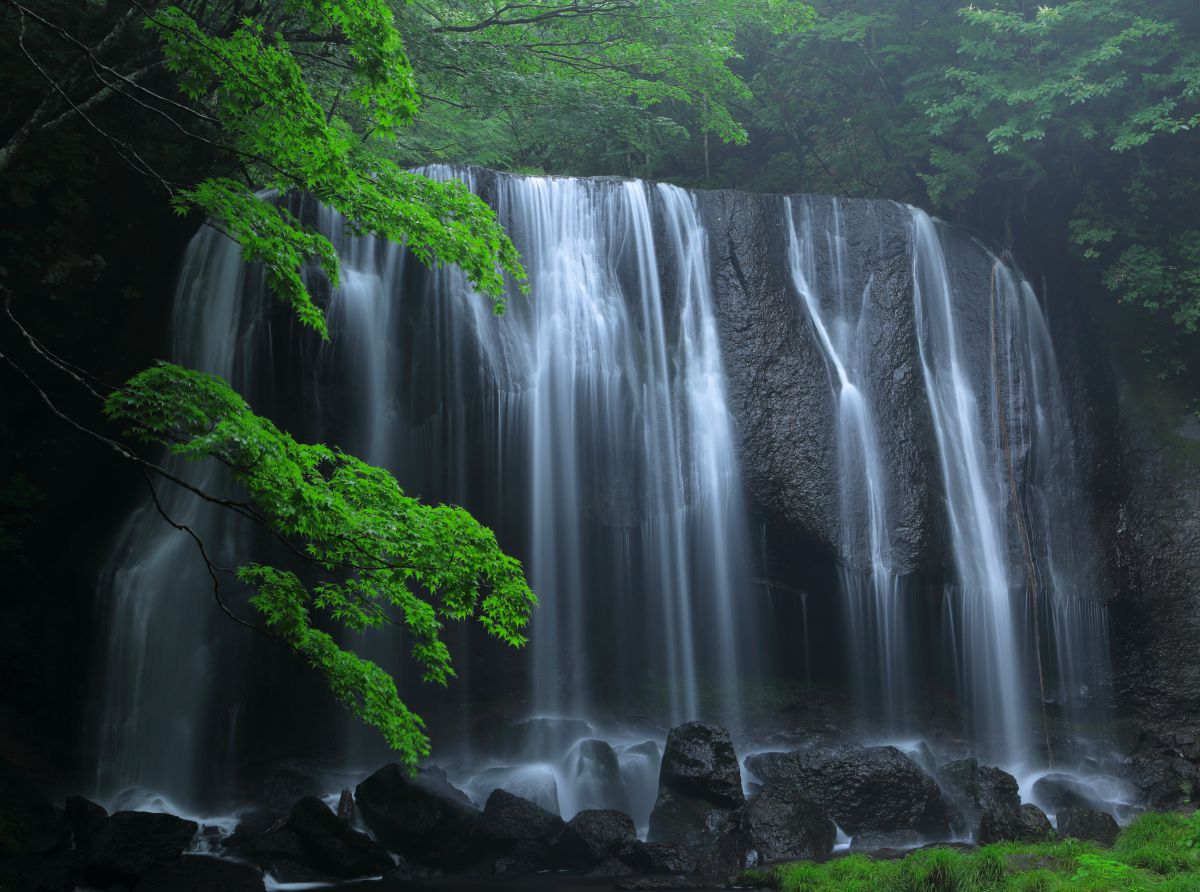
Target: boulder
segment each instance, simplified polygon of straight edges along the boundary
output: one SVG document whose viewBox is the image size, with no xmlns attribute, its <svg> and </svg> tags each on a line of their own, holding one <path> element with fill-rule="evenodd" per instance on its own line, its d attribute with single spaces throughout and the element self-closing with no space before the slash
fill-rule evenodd
<svg viewBox="0 0 1200 892">
<path fill-rule="evenodd" d="M 101 886 L 120 881 L 131 884 L 153 867 L 175 861 L 191 843 L 198 828 L 198 824 L 167 814 L 124 811 L 113 814 L 94 829 L 85 856 L 85 877 L 90 882 Z"/>
<path fill-rule="evenodd" d="M 661 788 L 651 815 L 647 839 L 651 842 L 671 843 L 701 848 L 715 845 L 721 838 L 737 829 L 740 810 L 723 807 L 716 807 L 704 799 L 683 796 L 667 788 Z"/>
<path fill-rule="evenodd" d="M 527 800 L 498 788 L 489 796 L 484 808 L 480 824 L 479 843 L 483 851 L 488 854 L 541 863 L 548 861 L 554 848 L 566 826 L 560 817 Z"/>
<path fill-rule="evenodd" d="M 728 732 L 719 727 L 698 722 L 690 722 L 670 730 L 660 771 L 658 794 L 649 821 L 648 841 L 711 847 L 737 826 L 738 813 L 745 802 L 736 755 Z"/>
<path fill-rule="evenodd" d="M 566 865 L 577 867 L 594 867 L 609 858 L 617 856 L 637 841 L 636 831 L 631 818 L 626 814 L 613 810 L 586 810 L 578 813 L 565 826 L 556 844 L 554 853 L 557 860 Z"/>
<path fill-rule="evenodd" d="M 684 796 L 703 799 L 716 806 L 739 808 L 744 802 L 739 765 L 730 735 L 726 730 L 714 725 L 698 722 L 688 722 L 669 731 L 660 771 L 659 783 Z"/>
<path fill-rule="evenodd" d="M 282 824 L 262 827 L 255 821 L 243 821 L 223 843 L 223 848 L 231 855 L 249 862 L 269 873 L 279 882 L 318 882 L 325 879 L 322 874 L 302 863 L 305 857 L 303 846 L 297 834 Z"/>
<path fill-rule="evenodd" d="M 1033 796 L 1047 811 L 1056 813 L 1062 809 L 1070 807 L 1079 807 L 1101 811 L 1107 804 L 1096 790 L 1089 785 L 1069 775 L 1058 773 L 1050 773 L 1036 781 L 1032 788 Z"/>
<path fill-rule="evenodd" d="M 412 778 L 399 764 L 392 763 L 380 769 L 356 787 L 355 800 L 362 819 L 386 848 L 420 863 L 460 867 L 475 845 L 481 814 L 463 793 L 450 785 L 440 772 L 423 772 Z"/>
<path fill-rule="evenodd" d="M 1069 806 L 1056 813 L 1058 837 L 1098 842 L 1106 846 L 1111 846 L 1116 840 L 1120 828 L 1110 813 L 1077 806 Z"/>
<path fill-rule="evenodd" d="M 64 804 L 64 816 L 70 832 L 72 845 L 79 850 L 85 850 L 95 832 L 109 816 L 103 807 L 80 796 L 68 796 Z"/>
<path fill-rule="evenodd" d="M 1021 805 L 1019 812 L 1021 825 L 1021 835 L 1016 839 L 1020 841 L 1031 842 L 1043 841 L 1054 835 L 1054 828 L 1045 813 L 1037 806 L 1031 803 L 1026 803 Z"/>
<path fill-rule="evenodd" d="M 606 741 L 594 738 L 581 740 L 568 754 L 563 765 L 564 774 L 574 788 L 575 802 L 584 809 L 612 809 L 628 813 L 630 809 L 629 797 L 622 780 L 621 769 L 616 753 Z"/>
<path fill-rule="evenodd" d="M 330 877 L 350 878 L 380 875 L 393 867 L 393 862 L 385 850 L 368 836 L 348 826 L 321 799 L 310 795 L 296 803 L 284 828 L 294 834 L 300 845 L 300 863 Z"/>
<path fill-rule="evenodd" d="M 887 832 L 866 830 L 857 834 L 852 838 L 850 848 L 851 852 L 872 852 L 884 850 L 903 850 L 915 848 L 922 844 L 923 840 L 920 834 L 912 830 L 903 830 Z"/>
<path fill-rule="evenodd" d="M 861 747 L 839 748 L 840 749 L 812 747 L 788 752 L 768 752 L 753 754 L 746 758 L 745 765 L 748 771 L 762 781 L 764 785 L 773 784 L 798 785 L 811 775 L 820 765 L 837 755 L 848 751 L 861 750 Z"/>
<path fill-rule="evenodd" d="M 893 746 L 845 749 L 806 772 L 797 772 L 793 788 L 822 807 L 844 831 L 852 836 L 865 830 L 890 831 L 910 829 L 929 837 L 945 836 L 949 830 L 949 809 L 938 785 L 909 758 Z"/>
<path fill-rule="evenodd" d="M 945 764 L 938 772 L 943 788 L 965 819 L 965 829 L 980 845 L 1023 839 L 1026 829 L 1022 815 L 1018 784 L 1013 776 L 996 767 L 979 765 L 977 759 L 969 758 Z"/>
<path fill-rule="evenodd" d="M 259 870 L 249 865 L 205 856 L 184 856 L 174 861 L 161 864 L 149 869 L 134 887 L 134 892 L 264 892 L 265 887 L 263 877 Z"/>
<path fill-rule="evenodd" d="M 747 845 L 758 853 L 757 863 L 815 858 L 831 853 L 836 837 L 836 829 L 833 822 L 819 806 L 788 788 L 776 785 L 768 785 L 760 793 L 749 800 L 741 812 L 740 829 Z"/>
<path fill-rule="evenodd" d="M 691 874 L 696 872 L 697 866 L 694 854 L 687 846 L 662 843 L 644 843 L 638 840 L 623 849 L 619 857 L 636 871 L 640 873 L 657 874 Z"/>
</svg>

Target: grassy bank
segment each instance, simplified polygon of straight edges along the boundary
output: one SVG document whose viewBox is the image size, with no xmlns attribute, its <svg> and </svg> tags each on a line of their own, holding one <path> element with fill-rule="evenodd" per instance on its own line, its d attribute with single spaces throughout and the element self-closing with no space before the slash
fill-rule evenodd
<svg viewBox="0 0 1200 892">
<path fill-rule="evenodd" d="M 1200 815 L 1146 814 L 1123 830 L 1112 850 L 1074 840 L 1030 844 L 1008 843 L 993 845 L 968 852 L 947 848 L 922 849 L 898 860 L 879 860 L 857 854 L 821 863 L 797 862 L 745 874 L 745 881 L 790 892 L 1068 892 L 1141 892 L 1200 892 Z"/>
</svg>

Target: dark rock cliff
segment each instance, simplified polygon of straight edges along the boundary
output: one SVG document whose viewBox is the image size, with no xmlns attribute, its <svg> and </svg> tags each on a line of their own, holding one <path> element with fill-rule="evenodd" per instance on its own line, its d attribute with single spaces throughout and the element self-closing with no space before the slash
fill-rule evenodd
<svg viewBox="0 0 1200 892">
<path fill-rule="evenodd" d="M 739 425 L 744 478 L 751 496 L 770 517 L 834 552 L 839 552 L 839 500 L 837 476 L 834 370 L 829 368 L 789 274 L 785 203 L 780 197 L 731 192 L 698 193 L 702 221 L 709 232 L 714 291 L 726 360 L 730 405 Z M 880 441 L 889 475 L 888 500 L 896 521 L 893 544 L 896 571 L 907 573 L 939 560 L 933 547 L 938 521 L 929 505 L 938 503 L 939 480 L 913 320 L 914 301 L 908 212 L 890 201 L 836 200 L 842 228 L 848 235 L 844 289 L 855 294 L 871 287 L 870 340 L 873 355 L 871 388 L 876 395 Z M 816 251 L 818 281 L 812 283 L 820 294 L 834 294 L 834 270 L 827 251 Z M 816 225 L 823 228 L 834 211 L 835 199 L 803 197 Z M 863 555 L 842 555 L 853 564 L 862 565 Z"/>
</svg>

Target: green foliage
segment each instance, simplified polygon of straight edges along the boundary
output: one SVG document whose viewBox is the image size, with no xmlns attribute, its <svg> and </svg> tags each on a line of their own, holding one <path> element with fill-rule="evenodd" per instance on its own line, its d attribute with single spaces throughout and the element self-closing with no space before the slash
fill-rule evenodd
<svg viewBox="0 0 1200 892">
<path fill-rule="evenodd" d="M 402 625 L 412 642 L 412 656 L 422 666 L 424 680 L 444 685 L 454 673 L 441 633 L 445 621 L 476 618 L 491 635 L 515 647 L 525 644 L 524 630 L 536 601 L 526 582 L 519 562 L 501 551 L 492 532 L 459 507 L 426 505 L 404 494 L 390 473 L 323 445 L 299 443 L 250 409 L 243 399 L 218 378 L 163 362 L 137 375 L 106 400 L 106 415 L 127 425 L 129 436 L 165 445 L 171 453 L 189 461 L 215 459 L 227 467 L 248 498 L 247 509 L 260 524 L 287 544 L 316 581 L 306 585 L 293 570 L 253 563 L 237 569 L 238 580 L 257 591 L 250 601 L 276 635 L 323 674 L 334 694 L 355 714 L 378 729 L 410 765 L 429 751 L 420 720 L 401 703 L 392 679 L 375 665 L 339 647 L 328 633 L 314 626 L 314 611 L 356 633 L 387 624 Z"/>
<path fill-rule="evenodd" d="M 1200 819 L 1176 814 L 1145 814 L 1122 831 L 1112 851 L 1104 851 L 1091 844 L 1072 840 L 1032 844 L 1006 843 L 988 846 L 969 852 L 945 848 L 920 849 L 899 860 L 874 860 L 862 854 L 823 862 L 797 862 L 772 868 L 767 882 L 786 892 L 1117 892 L 1200 892 L 1200 861 L 1187 841 L 1200 835 Z"/>
<path fill-rule="evenodd" d="M 1195 153 L 1194 129 L 1200 122 L 1200 48 L 1193 4 L 1165 0 L 1070 0 L 1025 11 L 968 7 L 961 12 L 966 28 L 959 42 L 957 60 L 945 72 L 954 92 L 929 107 L 933 137 L 948 140 L 973 162 L 971 166 L 1031 189 L 1069 177 L 1081 191 L 1070 226 L 1072 240 L 1086 259 L 1105 263 L 1101 281 L 1119 299 L 1165 315 L 1186 333 L 1200 328 L 1200 231 L 1184 223 L 1200 194 L 1198 172 L 1180 153 Z M 934 155 L 935 173 L 926 177 L 933 200 L 958 199 L 976 189 L 974 175 L 966 176 Z"/>
<path fill-rule="evenodd" d="M 711 133 L 724 142 L 745 143 L 746 131 L 737 115 L 750 96 L 748 85 L 729 65 L 740 57 L 736 39 L 748 33 L 782 34 L 802 30 L 812 20 L 811 6 L 800 0 L 600 0 L 587 4 L 556 0 L 534 6 L 501 6 L 479 0 L 437 0 L 400 7 L 397 20 L 417 67 L 422 93 L 430 98 L 411 132 L 401 136 L 401 151 L 414 160 L 478 161 L 513 168 L 595 173 L 601 170 L 631 171 L 670 144 L 696 145 L 691 136 Z"/>
<path fill-rule="evenodd" d="M 301 321 L 326 335 L 325 321 L 307 293 L 300 269 L 311 258 L 337 283 L 337 256 L 326 237 L 306 230 L 258 189 L 281 193 L 300 189 L 341 212 L 355 232 L 368 232 L 407 245 L 425 264 L 450 263 L 459 266 L 478 289 L 494 298 L 501 311 L 505 272 L 524 279 L 518 253 L 488 207 L 458 182 L 438 182 L 404 170 L 385 154 L 400 127 L 411 121 L 418 105 L 412 74 L 389 8 L 380 0 L 323 0 L 283 3 L 283 11 L 298 16 L 303 27 L 292 33 L 298 43 L 316 36 L 328 41 L 344 38 L 350 50 L 340 90 L 366 116 L 358 131 L 338 113 L 338 100 L 327 110 L 318 100 L 293 45 L 279 30 L 271 34 L 262 22 L 245 18 L 229 35 L 211 34 L 181 8 L 170 7 L 146 18 L 146 25 L 162 39 L 168 69 L 178 77 L 181 90 L 215 125 L 222 149 L 246 163 L 246 181 L 213 177 L 175 195 L 175 206 L 183 213 L 195 209 L 211 217 L 241 244 L 246 259 L 264 263 L 272 286 L 296 311 Z"/>
</svg>

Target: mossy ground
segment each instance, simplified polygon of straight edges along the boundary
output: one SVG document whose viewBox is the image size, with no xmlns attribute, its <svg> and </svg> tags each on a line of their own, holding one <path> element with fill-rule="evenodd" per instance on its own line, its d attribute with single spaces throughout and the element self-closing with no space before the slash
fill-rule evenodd
<svg viewBox="0 0 1200 892">
<path fill-rule="evenodd" d="M 823 862 L 798 862 L 747 873 L 742 880 L 791 892 L 1069 892 L 1200 892 L 1200 817 L 1175 814 L 1146 814 L 1124 830 L 1111 850 L 1072 839 L 1034 844 L 1006 843 L 983 847 L 969 852 L 948 848 L 923 849 L 898 860 L 881 860 L 858 854 Z"/>
</svg>

